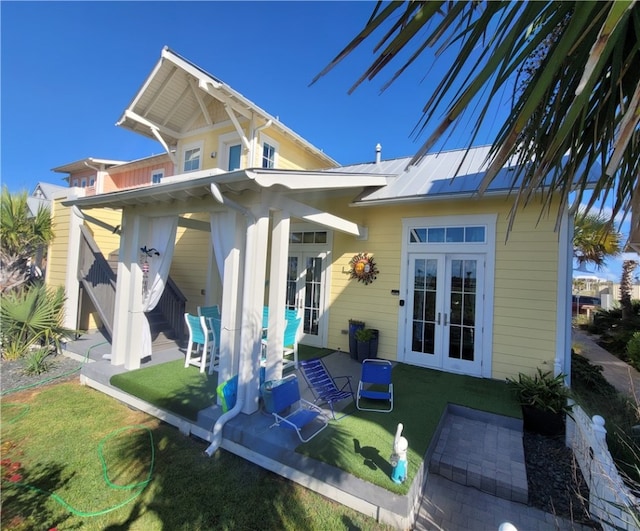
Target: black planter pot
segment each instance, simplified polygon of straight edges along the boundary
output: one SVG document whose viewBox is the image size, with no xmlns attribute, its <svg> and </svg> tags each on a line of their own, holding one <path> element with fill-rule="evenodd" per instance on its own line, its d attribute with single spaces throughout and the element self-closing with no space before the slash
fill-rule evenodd
<svg viewBox="0 0 640 531">
<path fill-rule="evenodd" d="M 531 406 L 522 406 L 524 429 L 528 431 L 551 437 L 561 436 L 564 432 L 564 413 L 555 413 L 538 409 Z"/>
<path fill-rule="evenodd" d="M 355 335 L 356 331 L 365 327 L 365 323 L 361 321 L 355 320 L 349 320 L 349 349 L 350 357 L 355 360 L 358 359 L 358 355 L 357 342 Z"/>
<path fill-rule="evenodd" d="M 370 351 L 371 341 L 357 341 L 357 358 L 358 362 L 362 363 L 366 359 L 370 358 Z"/>
</svg>

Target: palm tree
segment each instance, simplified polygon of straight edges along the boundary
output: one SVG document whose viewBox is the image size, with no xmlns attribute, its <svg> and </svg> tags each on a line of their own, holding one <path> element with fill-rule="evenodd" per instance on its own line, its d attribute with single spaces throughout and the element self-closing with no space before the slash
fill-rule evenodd
<svg viewBox="0 0 640 531">
<path fill-rule="evenodd" d="M 428 49 L 436 49 L 436 56 L 456 46 L 456 55 L 440 78 L 428 85 L 434 87 L 415 130 L 417 135 L 429 130 L 429 135 L 414 157 L 414 162 L 427 153 L 444 134 L 461 122 L 463 114 L 477 108 L 477 114 L 473 115 L 470 144 L 474 142 L 483 124 L 495 118 L 495 108 L 508 92 L 512 95 L 510 112 L 496 135 L 490 155 L 490 166 L 478 192 L 483 192 L 508 159 L 518 162 L 521 170 L 514 176 L 515 199 L 511 217 L 512 221 L 519 206 L 542 194 L 544 208 L 549 208 L 556 195 L 560 200 L 558 215 L 569 205 L 575 212 L 584 199 L 588 210 L 599 200 L 610 199 L 612 203 L 611 221 L 619 214 L 631 213 L 630 246 L 640 252 L 640 67 L 640 4 L 637 0 L 599 1 L 532 1 L 528 2 L 445 0 L 378 3 L 364 28 L 311 83 L 324 75 L 345 57 L 379 31 L 384 32 L 374 48 L 375 60 L 352 87 L 350 93 L 366 79 L 373 80 L 398 56 L 408 56 L 384 86 L 383 90 Z M 432 119 L 444 108 L 445 117 L 433 126 Z M 585 193 L 596 176 L 592 194 Z"/>
<path fill-rule="evenodd" d="M 48 209 L 41 206 L 35 216 L 31 216 L 29 211 L 26 192 L 11 194 L 7 187 L 3 187 L 0 203 L 0 293 L 18 287 L 26 282 L 30 276 L 29 261 L 40 247 L 47 246 L 52 240 L 54 236 L 52 229 L 50 213 Z"/>
<path fill-rule="evenodd" d="M 610 220 L 599 214 L 580 212 L 575 216 L 574 228 L 573 245 L 574 251 L 573 255 L 579 267 L 588 264 L 592 264 L 599 269 L 604 265 L 606 258 L 618 255 L 621 251 L 620 242 L 621 236 L 614 228 Z"/>
<path fill-rule="evenodd" d="M 622 272 L 620 288 L 620 300 L 623 320 L 630 320 L 633 315 L 633 306 L 631 300 L 632 282 L 633 272 L 639 263 L 634 260 L 624 260 L 622 266 Z"/>
</svg>

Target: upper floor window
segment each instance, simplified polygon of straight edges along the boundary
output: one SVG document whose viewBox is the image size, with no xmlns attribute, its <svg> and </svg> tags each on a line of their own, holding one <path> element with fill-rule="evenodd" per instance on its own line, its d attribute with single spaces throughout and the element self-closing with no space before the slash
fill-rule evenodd
<svg viewBox="0 0 640 531">
<path fill-rule="evenodd" d="M 79 185 L 79 183 L 78 179 L 73 179 L 72 184 L 73 187 L 78 187 Z"/>
<path fill-rule="evenodd" d="M 81 183 L 81 187 L 84 188 L 87 186 L 87 182 L 86 178 L 82 178 Z"/>
<path fill-rule="evenodd" d="M 227 170 L 232 171 L 240 169 L 241 163 L 241 156 L 242 150 L 240 144 L 236 144 L 228 146 L 228 165 Z"/>
<path fill-rule="evenodd" d="M 157 184 L 161 183 L 164 174 L 163 170 L 154 170 L 153 172 L 152 170 L 151 180 L 152 184 Z"/>
<path fill-rule="evenodd" d="M 275 161 L 275 147 L 265 142 L 263 145 L 262 166 L 264 168 L 273 168 Z"/>
<path fill-rule="evenodd" d="M 89 185 L 90 187 L 94 186 L 95 182 L 95 177 L 91 177 L 89 180 Z"/>
<path fill-rule="evenodd" d="M 185 145 L 183 148 L 183 172 L 188 172 L 200 170 L 202 168 L 202 164 L 203 142 L 198 142 Z"/>
<path fill-rule="evenodd" d="M 265 135 L 261 135 L 262 147 L 262 151 L 261 168 L 274 168 L 276 165 L 276 160 L 279 147 L 278 143 L 273 140 Z"/>
</svg>

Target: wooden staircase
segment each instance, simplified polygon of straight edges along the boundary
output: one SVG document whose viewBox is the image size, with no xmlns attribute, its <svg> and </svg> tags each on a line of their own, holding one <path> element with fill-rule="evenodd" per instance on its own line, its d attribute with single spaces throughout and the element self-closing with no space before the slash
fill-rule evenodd
<svg viewBox="0 0 640 531">
<path fill-rule="evenodd" d="M 90 231 L 86 226 L 82 226 L 78 277 L 81 287 L 86 293 L 94 306 L 102 322 L 105 334 L 111 339 L 113 328 L 113 319 L 115 304 L 116 278 L 118 263 L 118 253 L 111 253 L 106 260 L 97 246 Z M 177 345 L 183 346 L 185 339 L 185 329 L 184 316 L 186 299 L 173 280 L 169 278 L 161 298 L 156 308 L 146 314 L 149 321 L 152 339 L 152 347 L 154 351 L 173 348 Z"/>
</svg>

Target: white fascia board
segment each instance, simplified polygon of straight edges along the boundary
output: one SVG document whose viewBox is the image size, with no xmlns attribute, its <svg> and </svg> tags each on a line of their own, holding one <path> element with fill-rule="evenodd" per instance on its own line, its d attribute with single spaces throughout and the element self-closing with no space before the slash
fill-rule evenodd
<svg viewBox="0 0 640 531">
<path fill-rule="evenodd" d="M 274 195 L 271 202 L 271 206 L 287 212 L 293 217 L 300 218 L 340 232 L 359 237 L 365 234 L 365 228 L 358 225 L 358 224 L 337 216 L 314 208 L 310 206 L 291 199 L 280 196 Z"/>
<path fill-rule="evenodd" d="M 121 117 L 116 123 L 117 126 L 121 126 L 125 121 L 127 117 L 126 114 L 127 112 L 135 107 L 140 99 L 147 89 L 158 72 L 162 66 L 164 57 L 164 48 L 160 60 L 156 64 L 152 71 L 136 94 L 127 107 L 125 111 Z"/>
<path fill-rule="evenodd" d="M 319 172 L 301 171 L 269 173 L 249 169 L 245 171 L 249 178 L 253 180 L 262 187 L 267 188 L 277 185 L 293 190 L 328 189 L 339 189 L 358 188 L 372 186 L 385 186 L 388 182 L 390 176 L 384 175 L 362 174 L 327 172 Z"/>
</svg>

